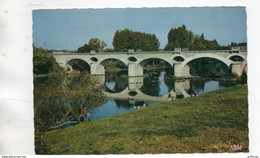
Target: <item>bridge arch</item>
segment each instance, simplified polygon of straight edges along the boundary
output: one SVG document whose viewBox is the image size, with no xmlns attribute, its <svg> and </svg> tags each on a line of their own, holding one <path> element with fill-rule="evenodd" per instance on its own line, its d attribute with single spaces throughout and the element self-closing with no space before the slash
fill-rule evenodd
<svg viewBox="0 0 260 158">
<path fill-rule="evenodd" d="M 92 57 L 89 59 L 93 62 L 98 62 L 98 58 L 94 57 Z"/>
<path fill-rule="evenodd" d="M 117 60 L 123 62 L 127 67 L 128 63 L 126 60 L 122 60 L 121 58 L 117 58 L 116 56 L 114 57 L 112 57 L 106 58 L 102 60 L 101 59 L 99 63 L 104 66 L 109 60 Z"/>
<path fill-rule="evenodd" d="M 116 58 L 107 58 L 103 60 L 98 64 L 101 65 L 106 69 L 107 64 L 106 66 L 106 64 L 111 61 L 114 61 L 114 65 L 115 63 L 114 67 L 115 66 L 119 64 L 119 66 L 121 66 L 123 69 L 124 67 L 127 68 L 127 63 L 123 61 Z M 120 61 L 118 62 L 120 63 L 117 62 L 115 61 Z"/>
<path fill-rule="evenodd" d="M 178 54 L 176 56 L 175 54 L 172 58 L 172 60 L 176 61 L 177 62 L 182 62 L 187 58 L 182 55 Z"/>
<path fill-rule="evenodd" d="M 128 56 L 128 60 L 132 62 L 136 62 L 137 60 L 137 58 L 133 56 L 130 56 L 129 58 Z"/>
<path fill-rule="evenodd" d="M 242 55 L 238 54 L 232 54 L 228 56 L 227 55 L 227 59 L 234 61 L 242 61 L 246 58 Z"/>
<path fill-rule="evenodd" d="M 80 58 L 75 58 L 68 60 L 65 65 L 65 70 L 68 71 L 72 71 L 74 70 L 82 72 L 82 71 L 86 71 L 90 72 L 90 64 L 86 61 Z"/>
<path fill-rule="evenodd" d="M 172 68 L 173 64 L 173 63 L 166 59 L 159 57 L 150 57 L 146 58 L 142 60 L 140 60 L 137 64 L 142 66 L 142 67 L 150 60 L 156 59 L 157 60 L 161 60 L 165 62 L 171 66 Z"/>
<path fill-rule="evenodd" d="M 230 66 L 232 62 L 232 61 L 227 58 L 221 57 L 223 56 L 207 53 L 200 53 L 202 54 L 197 54 L 189 57 L 185 60 L 182 62 L 182 66 L 184 69 L 185 65 L 186 67 L 188 63 L 194 60 L 201 58 L 212 58 L 220 61 L 227 65 L 229 68 Z"/>
</svg>

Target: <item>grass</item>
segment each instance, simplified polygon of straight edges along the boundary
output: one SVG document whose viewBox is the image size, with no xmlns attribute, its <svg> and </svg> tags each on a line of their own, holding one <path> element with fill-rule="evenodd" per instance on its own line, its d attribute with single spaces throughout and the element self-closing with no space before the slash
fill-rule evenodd
<svg viewBox="0 0 260 158">
<path fill-rule="evenodd" d="M 75 126 L 59 130 L 51 131 L 45 134 L 43 138 L 43 143 L 47 150 L 45 153 L 37 153 L 40 154 L 125 154 L 164 153 L 189 153 L 243 152 L 248 152 L 248 112 L 247 89 L 246 84 L 233 87 L 227 88 L 203 94 L 197 97 L 187 98 L 180 100 L 166 102 L 160 103 L 137 110 L 112 116 L 104 119 L 81 123 Z M 232 150 L 230 145 L 242 145 L 242 150 Z"/>
</svg>

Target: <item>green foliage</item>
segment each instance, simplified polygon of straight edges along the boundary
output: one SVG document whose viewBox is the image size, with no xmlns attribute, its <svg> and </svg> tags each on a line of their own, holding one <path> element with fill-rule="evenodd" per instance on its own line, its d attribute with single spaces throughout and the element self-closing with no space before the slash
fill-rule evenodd
<svg viewBox="0 0 260 158">
<path fill-rule="evenodd" d="M 111 82 L 116 81 L 116 84 L 113 90 L 112 90 L 108 88 L 107 87 L 107 91 L 114 93 L 117 93 L 123 91 L 126 87 L 127 89 L 128 83 L 128 79 L 127 75 L 128 75 L 127 71 L 116 71 L 118 72 L 114 71 L 116 72 L 110 72 L 109 75 L 106 75 L 106 82 Z M 124 76 L 126 77 L 123 77 Z"/>
<path fill-rule="evenodd" d="M 86 44 L 84 44 L 84 45 L 78 48 L 77 51 L 79 53 L 88 53 L 92 50 L 94 50 L 90 45 Z"/>
<path fill-rule="evenodd" d="M 173 41 L 175 42 L 167 43 L 167 44 L 164 49 L 164 50 L 169 51 L 173 51 L 175 47 L 176 48 L 181 48 L 181 47 L 178 41 Z"/>
<path fill-rule="evenodd" d="M 123 72 L 117 72 L 116 77 L 116 81 L 117 81 L 115 86 L 115 90 L 116 92 L 120 92 L 124 90 L 124 89 L 128 87 L 128 78 L 126 77 L 118 77 L 120 73 L 121 76 L 125 75 L 126 76 L 128 75 L 126 71 L 121 71 Z"/>
<path fill-rule="evenodd" d="M 174 84 L 174 72 L 172 68 L 165 69 L 166 71 L 166 73 L 164 79 L 165 83 L 169 89 L 169 90 L 174 89 L 175 85 Z"/>
<path fill-rule="evenodd" d="M 248 113 L 247 86 L 236 86 L 200 95 L 200 96 L 156 104 L 142 109 L 112 116 L 104 119 L 82 123 L 78 125 L 64 129 L 49 132 L 44 135 L 44 143 L 50 150 L 42 154 L 130 154 L 165 153 L 197 153 L 240 152 L 238 151 L 232 151 L 230 146 L 237 144 L 243 145 L 241 152 L 248 152 L 249 147 L 248 136 Z"/>
<path fill-rule="evenodd" d="M 103 48 L 107 46 L 106 42 L 99 40 L 101 39 L 95 38 L 91 38 L 88 43 L 89 44 L 85 44 L 77 49 L 77 52 L 80 53 L 88 53 L 92 50 L 94 50 L 98 52 L 98 51 L 103 50 Z"/>
<path fill-rule="evenodd" d="M 47 51 L 40 47 L 40 48 L 33 46 L 33 73 L 36 74 L 46 74 L 52 72 L 61 72 L 62 70 L 62 69 L 58 64 L 55 59 L 52 55 L 46 53 L 46 52 Z"/>
<path fill-rule="evenodd" d="M 58 74 L 50 74 L 45 81 L 41 83 L 35 84 L 34 91 L 34 105 L 35 123 L 35 127 L 37 131 L 46 131 L 51 127 L 64 122 L 68 120 L 70 117 L 79 118 L 83 106 L 86 106 L 88 110 L 91 110 L 100 104 L 104 99 L 104 95 L 102 91 L 103 87 L 104 86 L 100 85 L 97 79 L 93 79 L 90 75 L 82 73 L 78 74 L 70 74 L 60 73 Z"/>
<path fill-rule="evenodd" d="M 159 96 L 160 89 L 159 84 L 158 75 L 160 74 L 156 75 L 152 77 L 144 77 L 143 84 L 148 86 L 142 86 L 140 90 L 144 93 L 150 96 Z"/>
<path fill-rule="evenodd" d="M 167 67 L 171 67 L 171 65 L 163 60 L 155 58 L 150 58 L 150 59 L 143 61 L 144 67 L 143 65 L 144 69 L 154 69 L 158 70 L 158 68 Z"/>
<path fill-rule="evenodd" d="M 82 72 L 86 71 L 90 72 L 90 65 L 86 62 L 83 60 L 77 59 L 75 59 L 68 62 L 68 64 L 72 66 L 73 72 L 74 70 L 77 71 Z"/>
<path fill-rule="evenodd" d="M 247 84 L 247 75 L 245 71 L 243 71 L 241 76 L 236 78 L 238 82 L 238 83 L 243 84 Z"/>
<path fill-rule="evenodd" d="M 105 66 L 106 69 L 127 69 L 127 67 L 122 61 L 116 60 L 111 60 L 107 62 Z"/>
<path fill-rule="evenodd" d="M 103 50 L 105 46 L 106 48 L 107 44 L 107 43 L 103 41 L 102 40 L 101 44 L 100 48 L 101 46 L 101 50 Z"/>
<path fill-rule="evenodd" d="M 106 52 L 114 52 L 114 49 L 112 48 L 107 48 L 102 51 Z"/>
<path fill-rule="evenodd" d="M 172 43 L 171 45 L 167 46 L 166 45 L 167 50 L 175 50 L 173 49 L 178 47 L 183 48 L 189 48 L 191 46 L 193 34 L 191 31 L 186 30 L 186 26 L 184 24 L 183 26 L 176 29 L 171 29 L 169 33 L 168 34 L 168 44 L 171 43 Z"/>
<path fill-rule="evenodd" d="M 97 50 L 98 51 L 100 47 L 100 40 L 97 38 L 91 38 L 88 43 L 88 45 L 92 47 L 93 50 Z"/>
<path fill-rule="evenodd" d="M 144 51 L 157 51 L 160 45 L 158 40 L 154 34 L 148 34 L 140 32 L 135 32 L 131 30 L 125 29 L 123 30 L 118 30 L 116 31 L 114 36 L 113 41 L 114 50 L 117 51 L 128 51 L 128 49 L 133 49 L 135 50 L 140 49 Z"/>
<path fill-rule="evenodd" d="M 201 36 L 197 35 L 195 35 L 192 40 L 193 40 L 192 43 L 191 48 L 195 50 L 201 49 L 205 49 L 204 40 Z"/>
<path fill-rule="evenodd" d="M 194 35 L 192 31 L 189 31 L 187 30 L 185 25 L 182 25 L 182 27 L 175 28 L 170 30 L 168 34 L 168 42 L 164 49 L 165 50 L 171 51 L 175 49 L 173 48 L 188 48 L 192 50 L 199 50 L 208 49 L 206 50 L 215 49 L 221 49 L 221 48 L 215 39 L 212 41 L 204 39 L 204 35 L 203 32 L 201 36 L 197 35 Z"/>
<path fill-rule="evenodd" d="M 215 59 L 207 58 L 198 58 L 200 59 L 193 60 L 193 61 L 189 63 L 190 69 L 190 71 L 191 75 L 198 76 L 216 77 L 223 76 L 230 76 L 231 74 L 229 67 L 222 62 Z"/>
<path fill-rule="evenodd" d="M 105 69 L 117 69 L 116 65 L 116 61 L 108 61 L 105 66 Z"/>
<path fill-rule="evenodd" d="M 234 42 L 230 42 L 232 43 L 226 46 L 222 46 L 218 49 L 225 50 L 230 50 L 232 46 L 240 46 L 240 49 L 243 50 L 247 50 L 247 42 L 239 43 L 238 44 Z"/>
</svg>

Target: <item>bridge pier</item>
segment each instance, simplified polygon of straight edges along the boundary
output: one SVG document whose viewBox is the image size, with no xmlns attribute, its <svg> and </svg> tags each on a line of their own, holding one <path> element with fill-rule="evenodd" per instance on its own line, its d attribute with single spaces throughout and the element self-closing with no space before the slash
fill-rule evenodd
<svg viewBox="0 0 260 158">
<path fill-rule="evenodd" d="M 139 89 L 143 86 L 143 67 L 141 65 L 130 62 L 128 65 L 128 70 L 129 82 L 129 86 L 128 86 L 130 90 L 134 90 Z"/>
<path fill-rule="evenodd" d="M 95 63 L 90 63 L 90 74 L 97 75 L 98 75 L 97 77 L 102 85 L 103 84 L 105 83 L 105 69 L 103 65 Z"/>
<path fill-rule="evenodd" d="M 103 65 L 95 63 L 91 63 L 90 66 L 90 74 L 99 75 L 105 75 L 105 69 Z"/>
<path fill-rule="evenodd" d="M 132 77 L 135 76 L 143 76 L 143 68 L 140 64 L 136 64 L 131 62 L 128 64 L 128 76 Z"/>
<path fill-rule="evenodd" d="M 237 76 L 241 76 L 243 72 L 243 68 L 241 68 L 241 66 L 242 62 L 235 62 L 231 64 L 231 70 L 232 74 L 236 75 Z"/>
<path fill-rule="evenodd" d="M 174 76 L 177 77 L 189 77 L 190 75 L 190 69 L 189 65 L 185 65 L 183 68 L 182 63 L 178 62 L 179 63 L 175 63 L 174 66 Z"/>
</svg>

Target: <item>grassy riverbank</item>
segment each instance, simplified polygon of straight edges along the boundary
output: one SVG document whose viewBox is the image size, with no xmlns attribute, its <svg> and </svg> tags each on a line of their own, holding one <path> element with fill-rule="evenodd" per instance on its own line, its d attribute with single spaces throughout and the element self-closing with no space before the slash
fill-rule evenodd
<svg viewBox="0 0 260 158">
<path fill-rule="evenodd" d="M 233 87 L 227 88 L 208 93 L 203 94 L 197 97 L 187 98 L 180 100 L 165 102 L 150 106 L 134 111 L 116 115 L 103 119 L 88 122 L 64 129 L 60 130 L 51 131 L 45 134 L 43 138 L 44 145 L 48 150 L 47 154 L 127 154 L 131 153 L 135 154 L 150 153 L 190 153 L 197 152 L 201 153 L 208 152 L 225 152 L 248 151 L 248 112 L 247 89 L 246 84 Z M 242 150 L 232 150 L 230 145 L 242 145 Z"/>
</svg>

